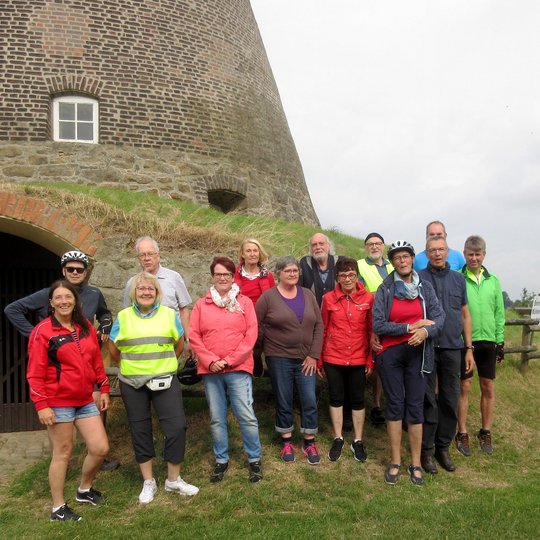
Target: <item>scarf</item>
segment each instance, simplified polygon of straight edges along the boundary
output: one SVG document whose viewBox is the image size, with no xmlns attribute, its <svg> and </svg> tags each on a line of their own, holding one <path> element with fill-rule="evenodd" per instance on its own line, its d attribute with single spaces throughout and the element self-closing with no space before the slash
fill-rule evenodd
<svg viewBox="0 0 540 540">
<path fill-rule="evenodd" d="M 419 288 L 419 277 L 416 271 L 412 270 L 412 282 L 408 283 L 404 282 L 397 272 L 397 270 L 394 274 L 395 290 L 395 297 L 399 299 L 407 299 L 412 300 L 416 299 L 419 293 L 418 286 Z"/>
<path fill-rule="evenodd" d="M 213 301 L 218 307 L 222 307 L 231 312 L 239 312 L 244 313 L 241 307 L 236 298 L 239 293 L 239 286 L 235 283 L 234 283 L 224 299 L 220 295 L 217 291 L 214 286 L 210 286 L 210 292 Z"/>
<path fill-rule="evenodd" d="M 245 278 L 249 280 L 254 280 L 265 277 L 268 275 L 269 271 L 266 265 L 262 264 L 261 264 L 259 268 L 259 273 L 255 275 L 250 275 L 245 269 L 243 265 L 241 266 L 240 271 L 240 275 Z"/>
</svg>

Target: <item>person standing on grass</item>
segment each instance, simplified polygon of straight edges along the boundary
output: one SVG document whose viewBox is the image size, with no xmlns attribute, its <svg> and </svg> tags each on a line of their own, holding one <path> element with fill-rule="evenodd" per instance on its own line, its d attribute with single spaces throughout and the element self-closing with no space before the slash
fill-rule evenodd
<svg viewBox="0 0 540 540">
<path fill-rule="evenodd" d="M 482 426 L 477 435 L 481 450 L 489 455 L 493 453 L 491 429 L 493 420 L 495 400 L 494 383 L 496 372 L 496 365 L 504 360 L 504 340 L 505 318 L 504 303 L 499 279 L 482 265 L 486 254 L 486 242 L 479 236 L 469 236 L 465 242 L 464 253 L 466 264 L 462 269 L 465 279 L 472 321 L 472 339 L 474 360 L 478 371 L 481 394 L 480 406 Z M 466 372 L 462 363 L 461 388 L 458 411 L 458 431 L 455 437 L 456 447 L 465 456 L 471 455 L 467 424 L 468 401 L 473 371 Z"/>
<path fill-rule="evenodd" d="M 191 350 L 189 342 L 189 320 L 190 316 L 189 307 L 192 301 L 181 275 L 177 272 L 161 266 L 160 262 L 161 260 L 159 246 L 155 240 L 149 236 L 144 236 L 137 239 L 135 245 L 135 250 L 142 270 L 153 274 L 159 281 L 162 292 L 162 305 L 173 309 L 179 317 L 181 322 L 184 334 L 184 354 L 186 358 L 191 357 Z M 127 281 L 124 291 L 124 307 L 129 307 L 131 304 L 130 294 L 132 281 L 134 276 Z"/>
<path fill-rule="evenodd" d="M 424 486 L 420 457 L 422 441 L 423 407 L 427 381 L 426 374 L 432 373 L 434 366 L 433 339 L 437 336 L 444 322 L 444 315 L 432 286 L 429 282 L 422 281 L 413 269 L 414 249 L 410 243 L 400 240 L 393 243 L 388 254 L 395 269 L 383 282 L 377 292 L 373 308 L 373 330 L 380 336 L 383 349 L 376 359 L 376 366 L 380 374 L 387 404 L 386 415 L 391 454 L 391 461 L 386 470 L 384 479 L 387 484 L 393 485 L 397 483 L 401 467 L 401 443 L 403 420 L 407 422 L 411 456 L 411 464 L 408 469 L 411 483 L 416 486 Z"/>
<path fill-rule="evenodd" d="M 365 286 L 366 290 L 374 294 L 382 282 L 394 268 L 388 260 L 384 258 L 384 238 L 376 232 L 372 232 L 366 236 L 364 243 L 367 254 L 365 258 L 357 261 L 359 272 L 359 281 Z M 371 409 L 370 416 L 372 424 L 376 426 L 386 424 L 381 405 L 382 395 L 382 385 L 377 371 L 373 370 L 370 377 L 373 389 L 373 405 Z M 373 334 L 372 342 L 373 356 L 381 350 L 380 340 L 376 334 Z"/>
<path fill-rule="evenodd" d="M 437 474 L 437 469 L 433 456 L 446 471 L 453 472 L 456 467 L 449 454 L 449 448 L 456 432 L 458 403 L 460 391 L 460 380 L 462 351 L 465 350 L 465 370 L 470 373 L 474 365 L 472 339 L 471 317 L 468 307 L 465 280 L 462 273 L 451 270 L 446 260 L 448 248 L 445 238 L 429 238 L 426 244 L 426 250 L 429 260 L 427 268 L 418 273 L 421 280 L 432 284 L 445 315 L 445 320 L 441 331 L 434 340 L 435 350 L 435 369 L 427 376 L 428 380 L 424 406 L 424 419 L 421 460 L 424 471 L 430 474 Z"/>
<path fill-rule="evenodd" d="M 447 235 L 445 225 L 440 221 L 431 221 L 426 227 L 426 241 L 432 238 L 441 237 L 447 240 Z M 462 254 L 459 251 L 449 248 L 448 252 L 447 261 L 451 269 L 457 271 L 461 271 L 461 268 L 466 264 Z M 426 251 L 422 251 L 415 256 L 414 269 L 417 272 L 427 267 L 428 259 Z"/>
<path fill-rule="evenodd" d="M 249 478 L 250 483 L 258 483 L 263 478 L 261 462 L 262 449 L 259 436 L 258 423 L 253 406 L 252 378 L 253 368 L 253 348 L 257 339 L 258 325 L 253 303 L 248 297 L 241 294 L 238 285 L 233 281 L 235 270 L 234 262 L 226 257 L 215 257 L 211 263 L 210 270 L 213 284 L 204 297 L 197 301 L 193 310 L 190 327 L 193 348 L 199 359 L 197 369 L 202 377 L 211 417 L 210 425 L 213 441 L 213 451 L 216 462 L 210 478 L 210 483 L 220 483 L 229 467 L 229 445 L 227 415 L 228 401 L 240 427 L 244 450 L 248 458 Z"/>
<path fill-rule="evenodd" d="M 236 268 L 234 278 L 234 282 L 238 285 L 241 294 L 248 297 L 255 305 L 258 299 L 264 291 L 274 287 L 275 283 L 273 275 L 267 267 L 268 255 L 258 240 L 249 237 L 242 242 L 240 250 L 239 264 Z M 254 364 L 253 371 L 253 377 L 262 377 L 264 374 L 264 368 L 261 349 L 255 349 L 253 353 Z"/>
<path fill-rule="evenodd" d="M 96 331 L 83 313 L 76 288 L 69 282 L 62 280 L 54 282 L 48 293 L 50 315 L 35 326 L 30 336 L 28 349 L 29 359 L 27 378 L 30 389 L 30 396 L 35 405 L 40 422 L 47 428 L 52 456 L 49 468 L 49 481 L 53 504 L 50 521 L 80 521 L 81 517 L 68 506 L 64 497 L 64 487 L 69 461 L 73 447 L 73 427 L 77 429 L 85 443 L 88 451 L 83 463 L 80 483 L 76 493 L 76 502 L 96 505 L 103 501 L 103 495 L 92 486 L 96 474 L 109 450 L 108 439 L 99 414 L 109 408 L 109 382 L 105 373 Z M 99 410 L 93 398 L 95 385 L 100 389 Z"/>
<path fill-rule="evenodd" d="M 324 338 L 321 359 L 318 364 L 319 368 L 323 368 L 327 378 L 330 401 L 329 411 L 334 433 L 334 438 L 328 457 L 332 462 L 340 459 L 344 443 L 342 432 L 343 422 L 343 403 L 345 394 L 349 394 L 352 411 L 354 438 L 350 446 L 355 460 L 363 462 L 368 458 L 363 439 L 365 416 L 364 398 L 366 378 L 371 372 L 373 368 L 371 345 L 373 295 L 365 290 L 364 286 L 357 281 L 358 269 L 355 260 L 343 257 L 335 265 L 337 285 L 334 290 L 324 295 L 321 310 L 324 327 Z"/>
<path fill-rule="evenodd" d="M 294 462 L 296 448 L 292 442 L 292 434 L 294 427 L 293 393 L 296 386 L 301 410 L 301 424 L 300 431 L 304 437 L 302 450 L 309 464 L 316 465 L 320 462 L 320 456 L 315 441 L 315 436 L 318 431 L 318 413 L 316 393 L 316 378 L 321 372 L 316 365 L 320 357 L 323 339 L 323 325 L 320 310 L 314 295 L 309 289 L 298 286 L 300 271 L 299 262 L 292 256 L 281 257 L 275 264 L 275 271 L 279 286 L 263 292 L 255 307 L 259 326 L 258 341 L 263 347 L 270 374 L 276 409 L 275 431 L 280 434 L 282 443 L 281 456 L 286 463 Z"/>
</svg>

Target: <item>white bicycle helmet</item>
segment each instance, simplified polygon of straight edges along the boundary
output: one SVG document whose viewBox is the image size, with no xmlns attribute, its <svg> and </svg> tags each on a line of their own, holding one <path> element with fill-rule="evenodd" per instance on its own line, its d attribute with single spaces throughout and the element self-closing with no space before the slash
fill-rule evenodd
<svg viewBox="0 0 540 540">
<path fill-rule="evenodd" d="M 406 251 L 414 257 L 415 255 L 414 247 L 408 242 L 404 240 L 397 240 L 391 244 L 391 246 L 388 252 L 388 258 L 391 260 L 394 254 L 400 251 Z"/>
<path fill-rule="evenodd" d="M 68 262 L 80 262 L 84 264 L 85 268 L 88 266 L 89 262 L 87 255 L 80 251 L 75 250 L 69 251 L 62 255 L 61 260 L 61 265 L 62 269 Z"/>
</svg>

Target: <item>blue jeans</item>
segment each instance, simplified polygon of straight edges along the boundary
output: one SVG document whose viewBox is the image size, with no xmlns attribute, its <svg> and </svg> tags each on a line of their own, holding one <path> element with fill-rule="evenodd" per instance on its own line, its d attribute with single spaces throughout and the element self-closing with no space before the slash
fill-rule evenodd
<svg viewBox="0 0 540 540">
<path fill-rule="evenodd" d="M 233 412 L 238 422 L 242 436 L 244 450 L 250 463 L 260 461 L 262 448 L 259 437 L 258 422 L 253 409 L 252 376 L 244 371 L 203 375 L 203 379 L 206 396 L 210 411 L 211 421 L 210 426 L 214 444 L 213 449 L 217 464 L 229 462 L 228 447 L 227 410 L 227 394 L 230 401 Z"/>
<path fill-rule="evenodd" d="M 302 372 L 302 360 L 279 357 L 266 357 L 270 374 L 273 391 L 275 398 L 276 422 L 275 430 L 279 433 L 291 433 L 294 427 L 293 412 L 293 395 L 295 383 L 298 393 L 301 410 L 301 427 L 300 432 L 304 434 L 316 434 L 318 430 L 318 415 L 316 393 L 316 375 L 305 376 Z"/>
</svg>

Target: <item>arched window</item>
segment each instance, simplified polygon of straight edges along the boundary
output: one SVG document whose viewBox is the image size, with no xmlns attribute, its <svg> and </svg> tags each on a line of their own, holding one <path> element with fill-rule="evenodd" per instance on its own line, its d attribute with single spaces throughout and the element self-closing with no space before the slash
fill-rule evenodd
<svg viewBox="0 0 540 540">
<path fill-rule="evenodd" d="M 67 95 L 54 98 L 52 111 L 53 121 L 53 141 L 89 143 L 98 143 L 99 131 L 99 108 L 97 100 L 89 97 L 77 95 Z"/>
</svg>

